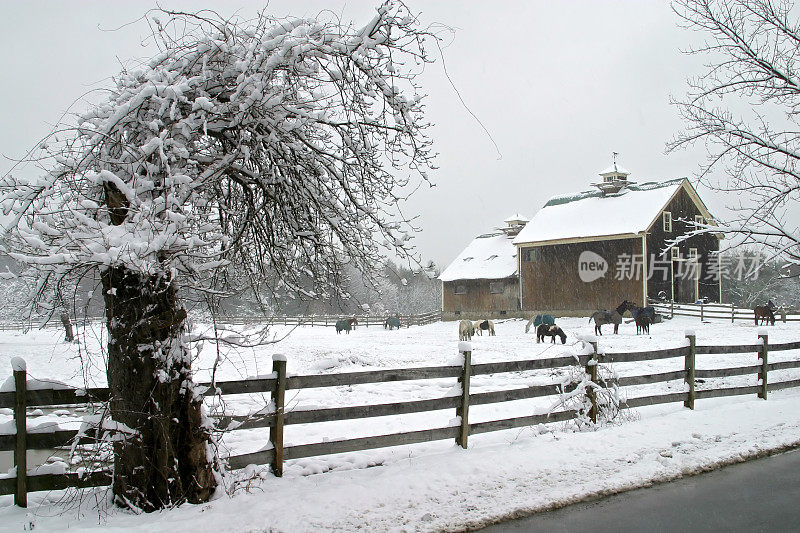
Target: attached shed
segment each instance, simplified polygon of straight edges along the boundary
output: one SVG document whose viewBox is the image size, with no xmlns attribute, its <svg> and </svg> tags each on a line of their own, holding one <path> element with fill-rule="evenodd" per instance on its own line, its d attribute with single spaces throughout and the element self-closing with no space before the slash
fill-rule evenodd
<svg viewBox="0 0 800 533">
<path fill-rule="evenodd" d="M 472 319 L 521 316 L 519 304 L 519 281 L 517 269 L 517 249 L 512 241 L 529 219 L 516 214 L 504 220 L 505 226 L 494 231 L 477 236 L 445 269 L 438 278 L 442 281 L 442 310 L 444 319 L 468 318 Z"/>
<path fill-rule="evenodd" d="M 601 173 L 602 181 L 594 185 L 595 189 L 551 198 L 512 241 L 519 251 L 520 307 L 527 314 L 546 312 L 561 314 L 586 314 L 598 309 L 612 309 L 625 299 L 641 305 L 660 296 L 680 302 L 693 302 L 699 298 L 720 299 L 719 279 L 712 276 L 718 267 L 719 238 L 709 234 L 694 236 L 676 245 L 671 245 L 676 238 L 692 230 L 690 222 L 712 223 L 711 214 L 687 179 L 642 183 L 628 182 L 627 171 L 616 165 Z"/>
</svg>

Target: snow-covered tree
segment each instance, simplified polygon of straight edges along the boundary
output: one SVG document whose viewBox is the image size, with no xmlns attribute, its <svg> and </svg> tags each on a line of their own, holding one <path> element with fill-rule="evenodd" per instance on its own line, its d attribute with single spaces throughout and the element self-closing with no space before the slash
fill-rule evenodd
<svg viewBox="0 0 800 533">
<path fill-rule="evenodd" d="M 235 283 L 269 273 L 282 290 L 301 290 L 309 278 L 315 282 L 312 296 L 336 292 L 337 274 L 345 263 L 363 271 L 378 263 L 386 241 L 401 253 L 408 253 L 408 232 L 413 229 L 397 208 L 414 184 L 425 181 L 432 156 L 423 118 L 423 103 L 414 81 L 426 62 L 425 33 L 402 2 L 385 2 L 366 26 L 355 27 L 321 19 L 274 20 L 263 14 L 250 21 L 226 19 L 205 11 L 195 14 L 160 11 L 147 16 L 160 52 L 144 65 L 120 71 L 104 102 L 79 115 L 71 126 L 60 127 L 29 157 L 45 170 L 37 179 L 18 179 L 8 173 L 0 183 L 4 213 L 14 218 L 4 243 L 13 258 L 37 269 L 40 287 L 60 286 L 70 277 L 93 269 L 100 270 L 108 333 L 108 378 L 113 422 L 128 438 L 116 439 L 113 490 L 118 504 L 148 511 L 184 501 L 207 501 L 217 485 L 217 462 L 199 390 L 193 385 L 185 328 L 186 310 L 178 295 L 181 288 L 216 295 Z"/>
<path fill-rule="evenodd" d="M 779 0 L 674 0 L 673 8 L 685 26 L 702 34 L 707 41 L 689 52 L 702 55 L 707 63 L 703 74 L 689 80 L 689 94 L 676 104 L 689 126 L 668 147 L 673 150 L 690 144 L 703 143 L 709 151 L 708 163 L 702 168 L 700 179 L 704 184 L 727 195 L 733 216 L 718 226 L 700 224 L 698 230 L 724 234 L 745 245 L 754 244 L 769 250 L 771 256 L 800 265 L 800 226 L 797 207 L 800 196 L 800 137 L 798 133 L 798 112 L 800 108 L 800 19 L 791 2 Z"/>
</svg>

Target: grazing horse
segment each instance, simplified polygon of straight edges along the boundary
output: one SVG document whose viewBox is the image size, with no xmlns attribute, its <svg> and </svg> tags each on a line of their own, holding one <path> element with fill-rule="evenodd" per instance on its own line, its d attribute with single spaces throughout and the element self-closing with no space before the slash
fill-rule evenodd
<svg viewBox="0 0 800 533">
<path fill-rule="evenodd" d="M 649 334 L 649 327 L 651 322 L 650 317 L 647 313 L 639 313 L 634 320 L 636 324 L 637 330 L 637 335 L 641 334 L 639 333 Z"/>
<path fill-rule="evenodd" d="M 482 320 L 484 321 L 476 322 L 473 324 L 477 333 L 482 336 L 482 331 L 488 331 L 490 336 L 494 336 L 495 334 L 494 325 L 492 321 L 488 320 Z"/>
<path fill-rule="evenodd" d="M 774 326 L 775 324 L 775 316 L 772 310 L 769 306 L 758 306 L 754 308 L 754 315 L 755 325 L 759 325 L 759 319 L 761 319 L 762 326 L 766 320 L 769 323 Z"/>
<path fill-rule="evenodd" d="M 389 330 L 396 329 L 400 329 L 401 323 L 399 318 L 397 317 L 389 317 L 385 320 L 384 324 L 384 328 Z"/>
<path fill-rule="evenodd" d="M 537 328 L 542 324 L 553 325 L 555 324 L 555 320 L 553 316 L 544 314 L 545 315 L 539 314 L 531 318 L 526 325 L 525 332 L 528 333 L 531 326 Z"/>
<path fill-rule="evenodd" d="M 459 322 L 459 340 L 464 341 L 470 341 L 474 333 L 474 328 L 473 323 L 469 320 L 464 319 Z"/>
<path fill-rule="evenodd" d="M 338 335 L 341 331 L 345 331 L 348 335 L 353 328 L 353 324 L 356 323 L 355 319 L 340 319 L 335 324 L 335 328 Z"/>
<path fill-rule="evenodd" d="M 555 343 L 556 337 L 557 336 L 561 338 L 562 344 L 565 344 L 567 336 L 559 326 L 552 324 L 540 324 L 537 329 L 537 343 L 543 342 L 545 336 L 550 336 L 552 339 L 552 343 Z"/>
</svg>

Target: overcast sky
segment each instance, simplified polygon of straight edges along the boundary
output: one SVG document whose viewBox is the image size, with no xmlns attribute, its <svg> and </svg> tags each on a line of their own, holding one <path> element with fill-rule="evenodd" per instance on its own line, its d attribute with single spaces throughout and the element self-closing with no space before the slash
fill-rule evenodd
<svg viewBox="0 0 800 533">
<path fill-rule="evenodd" d="M 684 95 L 686 77 L 698 70 L 699 60 L 680 52 L 699 38 L 680 28 L 666 1 L 479 1 L 407 0 L 425 23 L 441 23 L 454 29 L 452 36 L 445 35 L 444 57 L 425 72 L 423 81 L 440 169 L 431 175 L 437 187 L 418 191 L 406 210 L 418 214 L 422 233 L 415 239 L 420 252 L 444 268 L 473 237 L 501 224 L 506 217 L 518 212 L 530 218 L 552 195 L 585 189 L 611 161 L 611 152 L 619 152 L 619 162 L 631 172 L 630 180 L 644 181 L 693 176 L 705 154 L 700 150 L 664 155 L 665 144 L 683 125 L 668 97 Z M 109 78 L 120 70 L 120 60 L 149 57 L 153 50 L 141 44 L 148 27 L 136 19 L 155 3 L 141 1 L 85 1 L 53 2 L 0 0 L 0 70 L 3 74 L 0 97 L 0 174 L 40 140 L 73 102 L 91 88 L 109 84 Z M 378 0 L 272 0 L 266 10 L 277 16 L 310 16 L 329 8 L 361 26 L 371 18 Z M 265 5 L 241 0 L 198 2 L 163 0 L 163 7 L 187 10 L 212 7 L 223 14 L 251 14 Z M 701 190 L 713 213 L 718 214 L 724 202 Z M 445 76 L 445 67 L 464 104 Z"/>
</svg>

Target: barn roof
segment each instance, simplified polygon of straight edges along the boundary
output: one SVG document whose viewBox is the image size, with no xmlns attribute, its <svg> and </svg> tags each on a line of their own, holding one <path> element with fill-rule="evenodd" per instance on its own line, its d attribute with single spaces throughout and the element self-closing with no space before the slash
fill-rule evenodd
<svg viewBox="0 0 800 533">
<path fill-rule="evenodd" d="M 536 243 L 544 241 L 555 241 L 635 234 L 646 231 L 677 191 L 688 181 L 681 178 L 662 182 L 650 182 L 638 184 L 631 184 L 618 193 L 604 195 L 597 189 L 553 197 L 533 217 L 523 230 L 514 239 L 514 244 Z"/>
<path fill-rule="evenodd" d="M 452 281 L 462 279 L 501 279 L 516 275 L 517 271 L 516 248 L 512 242 L 513 237 L 501 231 L 481 235 L 475 238 L 440 275 L 439 279 L 443 281 Z"/>
</svg>

